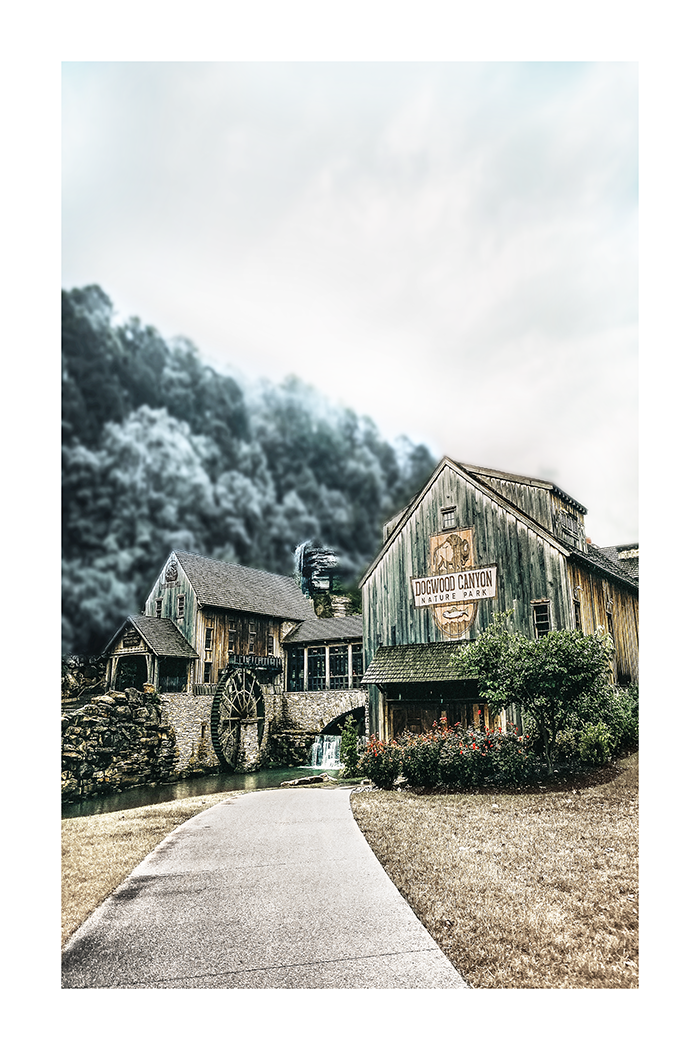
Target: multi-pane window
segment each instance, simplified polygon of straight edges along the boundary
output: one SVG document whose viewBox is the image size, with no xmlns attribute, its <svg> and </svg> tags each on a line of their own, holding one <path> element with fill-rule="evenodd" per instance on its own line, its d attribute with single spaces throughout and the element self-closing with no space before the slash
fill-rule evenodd
<svg viewBox="0 0 700 1050">
<path fill-rule="evenodd" d="M 177 596 L 177 617 L 184 617 L 185 611 L 185 597 L 184 593 Z"/>
<path fill-rule="evenodd" d="M 208 661 L 204 663 L 204 668 L 203 677 L 204 683 L 212 683 L 212 662 Z"/>
<path fill-rule="evenodd" d="M 228 652 L 229 656 L 233 655 L 236 649 L 237 635 L 236 631 L 229 626 L 228 633 Z"/>
<path fill-rule="evenodd" d="M 256 626 L 254 622 L 249 622 L 248 641 L 248 653 L 255 653 L 257 635 Z"/>
<path fill-rule="evenodd" d="M 213 627 L 205 627 L 205 650 L 211 650 L 213 642 Z"/>
<path fill-rule="evenodd" d="M 607 611 L 606 615 L 607 619 L 607 627 L 608 633 L 614 641 L 613 618 L 612 611 Z"/>
<path fill-rule="evenodd" d="M 158 597 L 155 602 L 155 610 L 157 618 L 162 618 L 162 613 L 163 599 Z"/>
<path fill-rule="evenodd" d="M 289 691 L 303 691 L 304 687 L 304 649 L 300 647 L 289 649 L 287 661 L 287 687 Z"/>
<path fill-rule="evenodd" d="M 308 691 L 315 691 L 326 689 L 326 652 L 325 647 L 308 648 Z"/>
<path fill-rule="evenodd" d="M 348 688 L 349 681 L 348 674 L 348 645 L 330 647 L 329 652 L 330 689 L 343 689 Z"/>
<path fill-rule="evenodd" d="M 550 602 L 548 601 L 533 602 L 533 612 L 535 635 L 537 639 L 541 638 L 551 631 Z"/>
<path fill-rule="evenodd" d="M 353 678 L 356 684 L 356 680 L 362 677 L 363 673 L 363 647 L 361 643 L 352 645 L 352 670 Z"/>
<path fill-rule="evenodd" d="M 267 640 L 267 655 L 272 656 L 274 655 L 274 635 L 268 633 Z"/>
<path fill-rule="evenodd" d="M 442 526 L 443 530 L 454 528 L 456 523 L 456 507 L 451 507 L 442 509 Z"/>
</svg>

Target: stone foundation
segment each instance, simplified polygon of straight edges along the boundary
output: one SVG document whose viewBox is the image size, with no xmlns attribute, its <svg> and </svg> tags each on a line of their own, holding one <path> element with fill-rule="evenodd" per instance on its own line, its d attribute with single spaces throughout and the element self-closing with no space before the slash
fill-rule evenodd
<svg viewBox="0 0 700 1050">
<path fill-rule="evenodd" d="M 196 696 L 190 693 L 155 694 L 152 686 L 144 686 L 144 692 L 133 689 L 99 695 L 82 707 L 65 713 L 62 718 L 62 795 L 64 799 L 75 799 L 156 782 L 163 783 L 198 774 L 219 772 L 220 767 L 211 741 L 211 719 L 212 695 Z M 259 764 L 288 765 L 307 764 L 314 736 L 337 717 L 363 705 L 367 714 L 367 691 L 353 690 L 294 693 L 275 692 L 268 686 L 265 691 L 265 726 L 260 748 L 257 739 L 257 721 L 242 728 L 239 768 L 251 768 Z"/>
</svg>

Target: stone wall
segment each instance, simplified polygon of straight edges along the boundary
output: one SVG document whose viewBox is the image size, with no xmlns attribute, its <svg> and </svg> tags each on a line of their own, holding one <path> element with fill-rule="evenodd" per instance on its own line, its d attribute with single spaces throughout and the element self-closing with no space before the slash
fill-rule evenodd
<svg viewBox="0 0 700 1050">
<path fill-rule="evenodd" d="M 160 694 L 163 719 L 175 732 L 179 754 L 176 766 L 176 773 L 186 775 L 205 771 L 218 772 L 220 768 L 218 760 L 213 748 L 211 736 L 211 711 L 213 695 L 194 696 L 189 692 Z"/>
<path fill-rule="evenodd" d="M 92 698 L 89 703 L 65 713 L 62 718 L 62 794 L 65 799 L 85 797 L 155 782 L 163 783 L 220 769 L 211 738 L 211 719 L 212 695 L 195 696 L 190 693 L 155 694 L 152 686 L 145 686 L 143 692 L 133 689 L 114 691 Z M 262 744 L 263 758 L 278 764 L 305 764 L 314 736 L 341 714 L 362 706 L 367 710 L 367 691 L 361 690 L 285 693 L 265 690 L 266 722 Z"/>
<path fill-rule="evenodd" d="M 359 707 L 364 707 L 368 725 L 368 694 L 366 690 L 353 689 L 306 692 L 285 692 L 269 697 L 271 711 L 269 717 L 271 722 L 286 725 L 297 730 L 317 734 L 338 716 Z"/>
<path fill-rule="evenodd" d="M 177 769 L 179 756 L 175 732 L 163 718 L 162 706 L 154 693 L 129 689 L 124 692 L 112 692 L 96 697 L 84 706 L 62 715 L 62 798 L 71 799 L 120 790 L 153 782 L 167 782 L 178 778 Z"/>
</svg>

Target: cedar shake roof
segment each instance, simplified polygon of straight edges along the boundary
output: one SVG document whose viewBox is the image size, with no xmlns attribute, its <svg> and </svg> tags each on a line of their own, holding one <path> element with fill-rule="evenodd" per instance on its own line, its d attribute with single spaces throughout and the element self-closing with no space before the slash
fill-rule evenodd
<svg viewBox="0 0 700 1050">
<path fill-rule="evenodd" d="M 455 670 L 452 664 L 452 658 L 463 646 L 465 642 L 437 642 L 424 644 L 414 644 L 380 647 L 376 652 L 362 679 L 362 685 L 407 682 L 458 681 L 464 680 L 464 676 Z"/>
<path fill-rule="evenodd" d="M 175 555 L 192 586 L 200 604 L 288 620 L 303 621 L 313 614 L 312 604 L 303 595 L 294 578 L 269 573 L 238 564 L 219 561 L 187 552 L 175 551 Z"/>
<path fill-rule="evenodd" d="M 572 548 L 571 553 L 572 557 L 581 561 L 589 567 L 630 586 L 638 589 L 638 569 L 636 574 L 626 567 L 625 561 L 615 561 L 602 550 L 589 544 L 585 553 Z"/>
<path fill-rule="evenodd" d="M 133 626 L 142 638 L 148 648 L 158 657 L 173 657 L 196 658 L 198 654 L 184 636 L 178 627 L 171 619 L 146 616 L 132 616 L 127 619 L 106 648 L 105 652 L 112 651 L 116 640 L 120 638 L 127 626 Z M 124 655 L 128 655 L 128 651 L 124 650 Z"/>
<path fill-rule="evenodd" d="M 363 633 L 363 620 L 362 615 L 350 615 L 352 616 L 325 618 L 318 618 L 314 620 L 306 620 L 290 632 L 284 640 L 284 644 L 292 643 L 354 641 L 361 641 Z"/>
<path fill-rule="evenodd" d="M 618 569 L 621 569 L 633 579 L 638 582 L 639 578 L 639 559 L 638 544 L 623 544 L 606 547 L 598 548 L 599 552 L 609 558 Z"/>
</svg>

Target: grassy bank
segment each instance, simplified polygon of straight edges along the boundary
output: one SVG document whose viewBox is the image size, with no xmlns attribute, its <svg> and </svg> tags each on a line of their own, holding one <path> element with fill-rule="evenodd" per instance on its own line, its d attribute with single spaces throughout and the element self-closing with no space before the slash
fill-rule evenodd
<svg viewBox="0 0 700 1050">
<path fill-rule="evenodd" d="M 145 807 L 98 815 L 62 819 L 62 946 L 92 912 L 173 829 L 204 809 L 243 792 L 233 792 L 176 800 Z"/>
<path fill-rule="evenodd" d="M 351 798 L 354 816 L 379 860 L 422 922 L 465 979 L 475 988 L 633 988 L 638 986 L 638 762 L 636 754 L 619 762 L 617 768 L 580 781 L 578 787 L 559 785 L 538 793 L 486 795 L 432 794 L 377 791 L 355 793 Z"/>
</svg>

